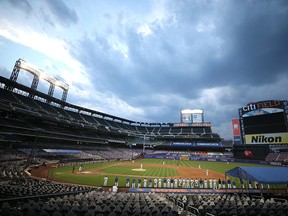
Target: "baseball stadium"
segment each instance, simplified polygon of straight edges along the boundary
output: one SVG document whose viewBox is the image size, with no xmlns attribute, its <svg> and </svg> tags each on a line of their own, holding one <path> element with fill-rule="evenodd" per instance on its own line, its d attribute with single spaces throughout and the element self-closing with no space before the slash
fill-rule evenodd
<svg viewBox="0 0 288 216">
<path fill-rule="evenodd" d="M 0 215 L 83 216 L 104 215 L 215 215 L 288 215 L 288 100 L 270 100 L 248 103 L 238 109 L 239 116 L 231 120 L 234 141 L 226 141 L 218 134 L 212 131 L 212 123 L 204 121 L 204 109 L 181 109 L 179 122 L 166 123 L 152 122 L 140 122 L 123 118 L 72 104 L 66 101 L 70 86 L 21 59 L 17 59 L 9 79 L 0 75 L 0 141 L 1 145 L 0 202 Z M 31 87 L 17 82 L 19 73 L 32 73 Z M 37 90 L 40 78 L 49 84 L 48 94 Z M 59 88 L 62 92 L 61 100 L 53 96 L 55 88 Z"/>
</svg>

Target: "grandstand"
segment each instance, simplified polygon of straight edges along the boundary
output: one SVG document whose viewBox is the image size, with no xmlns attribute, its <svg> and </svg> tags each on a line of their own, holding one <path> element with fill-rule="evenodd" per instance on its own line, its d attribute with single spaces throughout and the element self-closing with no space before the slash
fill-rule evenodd
<svg viewBox="0 0 288 216">
<path fill-rule="evenodd" d="M 199 110 L 186 110 L 179 123 L 155 123 L 140 122 L 111 115 L 75 105 L 66 101 L 68 93 L 69 86 L 46 74 L 45 78 L 50 84 L 48 95 L 37 90 L 40 72 L 24 61 L 19 59 L 16 63 L 12 73 L 10 79 L 0 76 L 0 142 L 1 146 L 0 175 L 0 193 L 1 215 L 51 215 L 55 216 L 123 215 L 273 215 L 284 215 L 288 210 L 288 201 L 284 198 L 270 198 L 269 193 L 264 198 L 261 190 L 253 190 L 257 195 L 246 193 L 238 189 L 231 193 L 226 190 L 208 192 L 204 190 L 193 194 L 185 192 L 185 194 L 165 193 L 141 193 L 129 192 L 124 189 L 118 193 L 110 193 L 109 188 L 87 185 L 68 184 L 61 182 L 54 182 L 48 172 L 37 178 L 31 176 L 31 170 L 54 166 L 60 167 L 116 161 L 133 161 L 138 158 L 162 158 L 176 160 L 183 158 L 193 161 L 225 161 L 225 164 L 234 161 L 234 155 L 230 143 L 225 143 L 219 134 L 212 132 L 211 123 L 203 121 L 203 112 Z M 287 152 L 274 153 L 269 151 L 265 153 L 267 164 L 276 162 L 281 165 L 287 163 Z M 30 72 L 35 75 L 30 88 L 17 82 L 17 76 L 21 69 Z M 61 100 L 53 97 L 54 86 L 59 86 L 64 91 Z M 197 121 L 193 122 L 187 121 L 189 114 L 197 112 Z"/>
<path fill-rule="evenodd" d="M 209 144 L 220 146 L 222 139 L 217 133 L 213 133 L 211 129 L 211 124 L 202 124 L 198 123 L 197 126 L 171 123 L 151 123 L 139 122 L 121 118 L 82 107 L 77 106 L 38 91 L 20 84 L 10 79 L 10 80 L 0 76 L 1 105 L 1 126 L 4 128 L 1 130 L 2 142 L 17 142 L 33 143 L 37 137 L 37 142 L 56 142 L 60 140 L 62 144 L 68 143 L 73 144 L 114 144 L 125 145 L 138 144 L 143 145 L 144 142 L 148 146 L 159 144 L 168 146 L 174 142 L 190 143 L 191 146 L 200 147 Z"/>
</svg>

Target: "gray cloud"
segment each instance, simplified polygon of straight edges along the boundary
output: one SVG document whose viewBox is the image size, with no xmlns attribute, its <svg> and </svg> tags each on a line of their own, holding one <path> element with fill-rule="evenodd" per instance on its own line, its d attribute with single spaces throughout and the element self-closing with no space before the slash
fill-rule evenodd
<svg viewBox="0 0 288 216">
<path fill-rule="evenodd" d="M 25 14 L 25 19 L 31 19 L 31 16 L 41 25 L 43 29 L 46 29 L 46 24 L 53 26 L 60 25 L 64 27 L 68 27 L 73 24 L 78 24 L 79 18 L 74 8 L 69 8 L 63 0 L 46 0 L 42 1 L 20 0 L 0 0 L 1 6 L 4 8 L 9 8 L 9 11 L 13 11 L 15 20 L 19 16 L 19 22 L 23 21 L 21 16 L 21 12 Z M 44 5 L 41 3 L 45 3 Z"/>
<path fill-rule="evenodd" d="M 14 1 L 6 0 L 1 0 L 0 2 L 1 4 L 5 4 L 7 2 L 14 8 L 16 8 L 22 11 L 26 11 L 25 12 L 30 14 L 31 13 L 31 9 L 28 3 L 27 5 L 27 2 L 22 0 L 12 0 Z"/>
<path fill-rule="evenodd" d="M 8 68 L 2 67 L 0 65 L 0 75 L 6 78 L 9 78 L 11 74 L 11 72 L 6 69 Z"/>
<path fill-rule="evenodd" d="M 79 20 L 78 16 L 75 10 L 68 7 L 67 6 L 62 0 L 46 0 L 45 2 L 50 9 L 54 17 L 55 16 L 57 18 L 54 22 L 60 23 L 61 25 L 65 26 L 73 24 L 76 24 Z M 52 20 L 49 16 L 51 14 L 48 14 L 44 11 L 43 10 L 41 11 L 46 13 L 46 17 L 45 20 L 49 23 L 53 25 L 54 25 L 53 21 Z"/>
<path fill-rule="evenodd" d="M 247 2 L 244 4 L 231 5 L 229 10 L 223 19 L 230 20 L 226 24 L 230 26 L 223 25 L 221 32 L 224 39 L 227 43 L 228 52 L 224 59 L 212 59 L 206 63 L 206 69 L 212 77 L 214 72 L 219 73 L 218 80 L 216 76 L 215 81 L 220 84 L 229 82 L 234 84 L 243 83 L 258 85 L 275 81 L 276 75 L 279 74 L 287 73 L 288 43 L 284 42 L 288 36 L 288 28 L 287 24 L 288 16 L 287 10 L 288 6 L 287 2 L 281 1 L 261 1 L 256 4 L 253 2 Z M 233 8 L 237 8 L 236 12 Z M 286 8 L 286 12 L 282 9 Z"/>
<path fill-rule="evenodd" d="M 148 23 L 153 34 L 144 36 L 138 32 L 136 27 L 139 23 L 120 11 L 118 15 L 106 13 L 107 31 L 112 31 L 116 41 L 126 46 L 128 59 L 111 44 L 111 39 L 106 34 L 96 33 L 91 37 L 86 35 L 78 41 L 78 45 L 73 47 L 74 56 L 85 66 L 96 91 L 112 92 L 120 99 L 135 107 L 142 107 L 145 111 L 144 119 L 158 122 L 179 121 L 179 109 L 184 108 L 201 108 L 205 110 L 206 120 L 212 122 L 214 126 L 222 129 L 223 125 L 228 125 L 232 118 L 237 116 L 238 108 L 251 101 L 271 99 L 286 99 L 287 85 L 280 80 L 288 80 L 288 45 L 287 41 L 288 35 L 288 6 L 287 1 L 189 1 L 173 2 L 165 8 L 174 15 L 161 22 Z M 131 25 L 125 25 L 120 22 L 112 23 L 120 15 L 129 21 Z M 276 86 L 279 91 L 274 91 Z M 136 116 L 133 120 L 139 120 Z M 173 23 L 172 18 L 177 20 Z M 225 136 L 230 133 L 226 131 Z"/>
</svg>

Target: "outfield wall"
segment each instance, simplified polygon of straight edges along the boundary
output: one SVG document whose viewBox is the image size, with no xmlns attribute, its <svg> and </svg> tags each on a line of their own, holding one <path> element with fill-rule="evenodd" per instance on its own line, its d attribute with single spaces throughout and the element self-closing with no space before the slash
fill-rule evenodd
<svg viewBox="0 0 288 216">
<path fill-rule="evenodd" d="M 195 155 L 182 153 L 157 153 L 153 154 L 148 154 L 144 155 L 144 158 L 163 159 L 179 160 L 181 156 L 185 155 L 189 155 L 189 159 L 193 161 L 202 161 L 219 162 L 244 163 L 261 164 L 277 166 L 286 166 L 288 165 L 284 165 L 279 162 L 270 162 L 254 160 L 244 159 L 225 158 L 211 158 L 195 157 Z"/>
</svg>

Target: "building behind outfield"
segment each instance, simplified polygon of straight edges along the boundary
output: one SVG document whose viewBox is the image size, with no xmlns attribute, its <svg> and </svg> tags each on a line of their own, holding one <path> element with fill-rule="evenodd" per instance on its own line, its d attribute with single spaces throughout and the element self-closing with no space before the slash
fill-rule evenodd
<svg viewBox="0 0 288 216">
<path fill-rule="evenodd" d="M 261 101 L 253 103 L 249 103 L 243 107 L 239 108 L 239 119 L 232 119 L 234 141 L 234 156 L 240 158 L 251 157 L 254 159 L 265 159 L 268 153 L 272 151 L 288 151 L 288 100 L 269 100 L 265 101 Z"/>
</svg>

